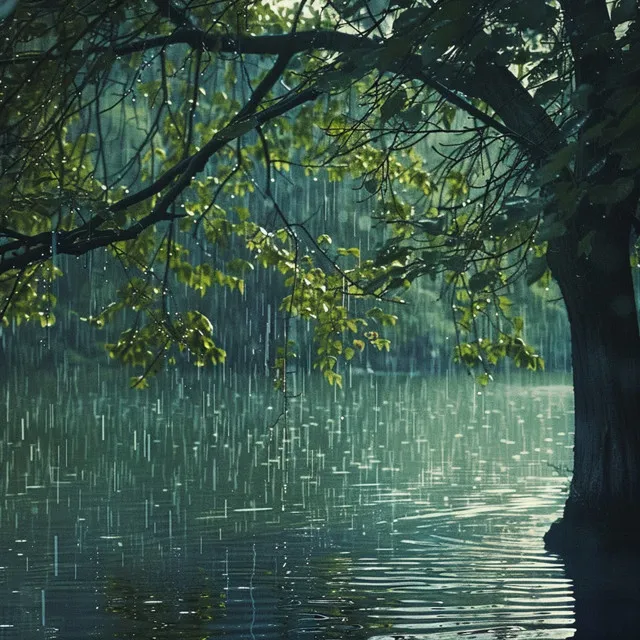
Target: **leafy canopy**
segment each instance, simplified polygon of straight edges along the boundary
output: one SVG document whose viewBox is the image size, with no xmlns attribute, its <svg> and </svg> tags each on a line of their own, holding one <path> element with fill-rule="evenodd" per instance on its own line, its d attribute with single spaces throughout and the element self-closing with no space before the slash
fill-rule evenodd
<svg viewBox="0 0 640 640">
<path fill-rule="evenodd" d="M 111 356 L 139 368 L 131 383 L 138 387 L 173 359 L 172 350 L 188 351 L 197 365 L 222 362 L 226 353 L 215 341 L 214 325 L 199 309 L 175 309 L 171 290 L 178 282 L 204 297 L 216 285 L 246 296 L 244 276 L 256 266 L 280 272 L 289 291 L 280 305 L 283 315 L 313 321 L 317 366 L 331 384 L 341 384 L 337 363 L 366 348 L 389 349 L 383 328 L 396 323 L 395 306 L 415 280 L 427 276 L 450 305 L 458 337 L 455 357 L 488 382 L 492 366 L 506 356 L 527 369 L 542 368 L 543 360 L 523 338 L 523 321 L 511 315 L 509 291 L 519 277 L 546 288 L 551 280 L 545 257 L 549 244 L 575 226 L 576 204 L 586 197 L 609 210 L 636 191 L 640 149 L 634 142 L 639 128 L 637 3 L 631 2 L 437 0 L 342 0 L 329 4 L 314 1 L 74 0 L 45 3 L 21 0 L 0 24 L 0 287 L 2 323 L 36 321 L 46 327 L 55 321 L 52 281 L 62 276 L 60 257 L 104 249 L 128 276 L 113 302 L 85 321 L 103 327 L 129 308 L 137 319 L 107 349 Z M 366 256 L 360 247 L 336 246 L 328 233 L 314 231 L 313 211 L 285 207 L 279 194 L 293 184 L 304 185 L 314 180 L 336 181 L 356 190 L 375 224 L 379 247 Z M 287 338 L 273 365 L 280 385 L 286 384 L 286 368 L 296 346 Z M 594 230 L 580 227 L 579 253 L 588 255 Z M 615 176 L 603 169 L 613 155 L 618 159 Z"/>
</svg>

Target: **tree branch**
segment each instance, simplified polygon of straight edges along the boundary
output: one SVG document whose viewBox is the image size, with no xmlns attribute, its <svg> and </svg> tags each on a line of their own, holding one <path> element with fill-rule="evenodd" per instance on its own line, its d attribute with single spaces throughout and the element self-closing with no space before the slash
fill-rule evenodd
<svg viewBox="0 0 640 640">
<path fill-rule="evenodd" d="M 187 44 L 194 48 L 233 54 L 240 52 L 244 55 L 278 55 L 275 64 L 255 89 L 245 106 L 232 118 L 227 126 L 212 137 L 200 150 L 169 169 L 152 184 L 110 206 L 76 229 L 57 234 L 57 252 L 76 255 L 120 241 L 133 239 L 146 228 L 162 221 L 174 219 L 168 212 L 169 207 L 189 185 L 196 174 L 202 171 L 211 157 L 227 144 L 252 129 L 320 96 L 324 92 L 313 87 L 290 94 L 271 106 L 256 113 L 259 106 L 285 70 L 292 56 L 298 53 L 322 50 L 350 55 L 354 58 L 365 53 L 379 53 L 381 59 L 389 60 L 386 44 L 382 40 L 338 31 L 302 31 L 279 35 L 233 37 L 205 32 L 190 26 L 180 26 L 170 35 L 151 38 L 115 47 L 90 49 L 89 54 L 109 52 L 119 55 L 175 43 Z M 472 70 L 462 69 L 451 64 L 440 63 L 426 69 L 417 54 L 395 58 L 388 70 L 411 80 L 416 80 L 436 91 L 446 100 L 518 144 L 525 154 L 537 161 L 547 156 L 565 142 L 551 119 L 509 70 L 491 63 L 478 61 Z M 51 233 L 45 232 L 32 237 L 27 241 L 9 243 L 0 247 L 0 274 L 51 257 Z M 172 184 L 149 214 L 128 228 L 98 230 L 115 213 L 122 211 L 161 192 Z M 187 17 L 165 0 L 154 0 L 175 24 L 189 24 Z M 490 106 L 500 118 L 501 122 L 472 104 L 470 98 L 478 98 Z M 578 0 L 565 0 L 567 6 Z"/>
<path fill-rule="evenodd" d="M 104 223 L 115 210 L 119 203 L 114 204 L 106 214 L 100 214 L 78 229 L 57 234 L 56 252 L 60 254 L 81 255 L 95 249 L 107 246 L 115 242 L 135 239 L 145 229 L 160 222 L 171 220 L 182 215 L 174 216 L 168 212 L 169 207 L 191 182 L 194 176 L 204 168 L 211 157 L 224 146 L 244 133 L 234 132 L 229 126 L 219 132 L 198 152 L 186 160 L 186 168 L 173 186 L 159 201 L 149 214 L 131 226 L 123 229 L 98 230 L 99 226 Z M 45 232 L 30 238 L 29 244 L 22 243 L 20 249 L 24 248 L 24 252 L 0 260 L 0 274 L 48 259 L 52 256 L 51 232 Z M 255 126 L 261 125 L 309 101 L 314 100 L 322 93 L 314 88 L 307 88 L 281 100 L 276 104 L 261 111 L 254 116 Z"/>
<path fill-rule="evenodd" d="M 408 55 L 398 60 L 391 70 L 412 80 L 418 80 L 438 92 L 443 98 L 498 132 L 511 138 L 529 155 L 535 158 L 546 155 L 563 144 L 563 139 L 555 124 L 508 69 L 491 64 L 478 64 L 475 69 L 463 70 L 451 64 L 441 63 L 425 69 L 419 56 Z M 230 36 L 205 32 L 197 28 L 180 26 L 168 36 L 158 36 L 110 48 L 88 49 L 89 54 L 111 52 L 119 56 L 180 43 L 218 53 L 253 55 L 276 55 L 290 58 L 297 54 L 318 50 L 347 54 L 357 57 L 360 53 L 385 52 L 386 44 L 383 40 L 337 31 L 301 31 L 280 35 Z M 501 119 L 502 123 L 474 106 L 471 102 L 472 97 L 480 99 L 489 105 Z M 183 24 L 187 18 L 176 10 L 169 13 L 174 22 Z M 164 8 L 170 4 L 158 0 L 158 4 Z M 540 127 L 541 135 L 534 130 Z M 566 0 L 577 4 L 578 0 Z"/>
<path fill-rule="evenodd" d="M 534 158 L 546 155 L 564 144 L 562 136 L 552 120 L 508 69 L 487 63 L 478 65 L 474 70 L 464 71 L 452 65 L 441 63 L 426 71 L 418 55 L 410 55 L 400 60 L 392 67 L 393 71 L 410 79 L 420 81 L 436 91 L 448 101 L 502 134 L 511 138 Z M 223 53 L 237 53 L 241 51 L 244 55 L 276 55 L 292 57 L 296 54 L 319 49 L 356 56 L 360 53 L 383 52 L 386 46 L 381 40 L 337 31 L 303 31 L 280 35 L 230 37 L 203 32 L 197 29 L 178 28 L 174 33 L 162 39 L 145 40 L 145 47 L 160 46 L 178 42 Z M 502 123 L 478 109 L 470 102 L 470 98 L 479 98 L 488 104 L 502 119 Z M 135 43 L 114 49 L 118 56 L 137 49 Z"/>
</svg>

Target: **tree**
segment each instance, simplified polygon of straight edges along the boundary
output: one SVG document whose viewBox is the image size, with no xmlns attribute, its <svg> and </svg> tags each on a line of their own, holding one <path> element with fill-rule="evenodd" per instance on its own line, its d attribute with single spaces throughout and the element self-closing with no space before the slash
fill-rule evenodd
<svg viewBox="0 0 640 640">
<path fill-rule="evenodd" d="M 290 292 L 281 307 L 288 316 L 314 320 L 317 364 L 330 383 L 341 383 L 335 364 L 369 345 L 388 349 L 376 326 L 396 322 L 379 304 L 367 310 L 359 300 L 403 301 L 399 294 L 416 279 L 428 275 L 448 293 L 459 339 L 454 356 L 488 382 L 494 365 L 504 357 L 532 370 L 544 367 L 543 359 L 524 341 L 522 319 L 510 316 L 509 286 L 520 277 L 546 285 L 552 276 L 559 286 L 570 319 L 575 397 L 575 466 L 563 524 L 549 541 L 567 538 L 563 532 L 589 525 L 636 533 L 640 527 L 640 340 L 632 277 L 639 196 L 640 44 L 637 6 L 633 0 L 537 0 L 525 3 L 469 0 L 353 0 L 284 2 L 160 0 L 75 0 L 54 3 L 8 2 L 2 27 L 0 132 L 2 191 L 0 265 L 3 322 L 39 319 L 43 326 L 53 321 L 50 281 L 61 275 L 58 257 L 105 249 L 129 275 L 115 302 L 87 321 L 102 326 L 128 307 L 137 312 L 136 322 L 108 347 L 111 355 L 141 368 L 135 386 L 160 369 L 174 346 L 193 354 L 197 364 L 224 359 L 224 351 L 214 342 L 212 322 L 196 310 L 175 311 L 169 285 L 176 279 L 204 295 L 213 283 L 243 291 L 242 274 L 255 264 L 280 271 Z M 361 256 L 358 247 L 334 247 L 330 236 L 310 233 L 312 211 L 297 213 L 279 203 L 287 182 L 314 175 L 355 185 L 385 237 L 375 257 Z M 293 347 L 287 338 L 276 363 L 282 385 Z M 245 205 L 254 193 L 262 196 L 261 219 Z"/>
</svg>

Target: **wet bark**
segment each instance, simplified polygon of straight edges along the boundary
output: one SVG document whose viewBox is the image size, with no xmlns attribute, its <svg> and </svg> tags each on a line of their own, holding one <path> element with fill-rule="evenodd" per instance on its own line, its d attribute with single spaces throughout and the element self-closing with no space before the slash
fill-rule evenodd
<svg viewBox="0 0 640 640">
<path fill-rule="evenodd" d="M 629 256 L 630 215 L 609 219 L 591 233 L 591 245 L 581 254 L 580 233 L 571 231 L 550 244 L 548 258 L 552 272 L 560 286 L 568 312 L 571 330 L 573 376 L 575 403 L 575 440 L 573 477 L 562 521 L 555 524 L 545 538 L 548 548 L 562 552 L 578 545 L 589 550 L 609 544 L 618 546 L 627 542 L 640 546 L 640 336 Z"/>
</svg>

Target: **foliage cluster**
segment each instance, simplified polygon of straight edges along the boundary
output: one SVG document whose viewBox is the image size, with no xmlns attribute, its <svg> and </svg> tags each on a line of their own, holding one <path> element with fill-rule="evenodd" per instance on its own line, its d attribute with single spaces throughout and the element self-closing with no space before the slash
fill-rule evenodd
<svg viewBox="0 0 640 640">
<path fill-rule="evenodd" d="M 281 300 L 281 314 L 313 321 L 317 367 L 331 384 L 341 384 L 338 363 L 367 348 L 389 350 L 384 328 L 395 324 L 405 291 L 420 277 L 441 283 L 454 317 L 457 336 L 456 359 L 478 372 L 478 381 L 486 384 L 496 363 L 505 357 L 530 370 L 544 368 L 544 360 L 524 341 L 522 319 L 511 314 L 510 290 L 519 277 L 545 288 L 551 278 L 546 258 L 549 243 L 565 234 L 583 197 L 611 209 L 634 193 L 640 151 L 633 142 L 640 123 L 636 84 L 620 81 L 637 73 L 638 52 L 635 2 L 619 0 L 607 15 L 610 32 L 595 31 L 582 58 L 608 51 L 624 57 L 605 103 L 587 78 L 576 78 L 567 8 L 552 0 L 523 3 L 465 0 L 343 0 L 335 3 L 301 2 L 76 0 L 46 4 L 23 0 L 1 24 L 0 61 L 0 290 L 3 324 L 35 320 L 46 326 L 54 321 L 51 281 L 60 275 L 58 254 L 77 255 L 104 248 L 128 276 L 113 302 L 85 321 L 102 327 L 127 309 L 137 318 L 107 349 L 111 356 L 139 368 L 131 383 L 138 386 L 185 350 L 197 365 L 222 362 L 226 355 L 215 339 L 214 325 L 199 309 L 176 309 L 171 289 L 179 284 L 205 297 L 217 286 L 245 296 L 245 275 L 257 266 L 280 274 L 289 293 Z M 366 256 L 360 246 L 337 246 L 327 233 L 311 233 L 309 207 L 283 206 L 281 194 L 301 172 L 309 180 L 337 181 L 357 187 L 383 242 Z M 287 365 L 296 348 L 287 334 L 273 367 L 279 384 L 285 387 Z M 596 229 L 584 227 L 578 253 L 588 257 Z M 621 160 L 611 181 L 600 180 L 612 153 Z M 259 197 L 264 201 L 257 214 L 246 205 Z M 590 120 L 594 109 L 605 110 L 608 116 Z M 594 153 L 578 155 L 589 144 Z"/>
</svg>

